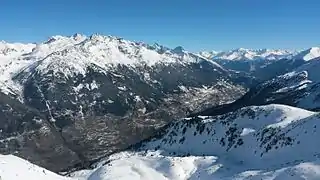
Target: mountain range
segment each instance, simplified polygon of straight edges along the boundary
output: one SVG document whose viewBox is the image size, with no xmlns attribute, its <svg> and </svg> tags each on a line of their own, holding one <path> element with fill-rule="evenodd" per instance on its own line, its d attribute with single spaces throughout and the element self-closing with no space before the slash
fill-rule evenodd
<svg viewBox="0 0 320 180">
<path fill-rule="evenodd" d="M 295 68 L 303 64 L 307 61 L 311 60 L 320 56 L 320 47 L 313 47 L 305 50 L 297 50 L 293 51 L 285 50 L 259 49 L 258 50 L 241 48 L 229 51 L 221 52 L 214 51 L 208 52 L 200 52 L 199 54 L 221 65 L 225 68 L 237 71 L 248 73 L 261 81 L 264 81 L 272 78 L 276 75 L 280 75 L 290 71 Z"/>
<path fill-rule="evenodd" d="M 301 59 L 307 61 L 315 58 L 320 56 L 320 48 L 318 47 L 311 47 L 311 48 L 304 50 L 292 50 L 270 49 L 252 49 L 240 48 L 228 51 L 207 51 L 209 52 L 204 51 L 199 53 L 201 55 L 209 59 L 219 60 L 240 61 L 266 60 L 272 60 L 289 59 L 287 58 L 296 59 Z"/>
<path fill-rule="evenodd" d="M 318 167 L 318 147 L 311 142 L 316 141 L 318 113 L 320 106 L 320 75 L 317 71 L 320 65 L 320 48 L 315 47 L 297 51 L 260 49 L 254 50 L 241 48 L 224 52 L 211 51 L 196 53 L 189 52 L 180 46 L 172 49 L 156 43 L 152 45 L 141 42 L 128 41 L 118 37 L 95 34 L 89 36 L 75 34 L 71 36 L 54 36 L 42 43 L 14 43 L 0 42 L 0 133 L 0 168 L 0 180 L 10 180 L 14 177 L 29 177 L 36 180 L 45 178 L 54 180 L 63 179 L 98 180 L 136 177 L 136 179 L 215 179 L 285 179 L 307 177 L 311 179 L 320 177 L 316 172 Z M 17 166 L 21 171 L 11 174 Z M 58 175 L 37 166 L 62 174 Z M 304 146 L 310 147 L 305 151 Z"/>
</svg>

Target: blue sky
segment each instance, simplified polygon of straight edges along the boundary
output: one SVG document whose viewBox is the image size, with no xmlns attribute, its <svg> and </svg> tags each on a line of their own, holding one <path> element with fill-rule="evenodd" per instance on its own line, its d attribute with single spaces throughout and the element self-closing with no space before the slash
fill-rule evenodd
<svg viewBox="0 0 320 180">
<path fill-rule="evenodd" d="M 287 49 L 302 48 L 320 45 L 320 0 L 314 0 L 187 0 L 161 0 L 155 1 L 143 0 L 27 0 L 1 0 L 0 7 L 1 14 L 0 19 L 0 40 L 26 42 L 40 42 L 53 35 L 71 35 L 77 32 L 88 35 L 95 33 L 119 36 L 130 40 L 143 41 L 149 43 L 157 42 L 172 47 L 180 45 L 191 51 L 208 50 L 223 50 L 241 47 L 248 48 L 283 48 Z"/>
</svg>

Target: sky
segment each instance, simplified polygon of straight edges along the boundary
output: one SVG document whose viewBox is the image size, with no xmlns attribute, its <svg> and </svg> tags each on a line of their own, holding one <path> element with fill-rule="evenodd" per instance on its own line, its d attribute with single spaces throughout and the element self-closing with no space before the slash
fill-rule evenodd
<svg viewBox="0 0 320 180">
<path fill-rule="evenodd" d="M 41 42 L 54 35 L 71 35 L 78 33 L 89 35 L 95 33 L 118 36 L 129 40 L 163 44 L 172 48 L 179 46 L 191 51 L 214 50 L 227 50 L 241 47 L 254 49 L 266 48 L 300 49 L 320 45 L 320 0 L 314 0 L 187 0 L 69 0 L 0 0 L 0 40 L 11 42 Z"/>
</svg>

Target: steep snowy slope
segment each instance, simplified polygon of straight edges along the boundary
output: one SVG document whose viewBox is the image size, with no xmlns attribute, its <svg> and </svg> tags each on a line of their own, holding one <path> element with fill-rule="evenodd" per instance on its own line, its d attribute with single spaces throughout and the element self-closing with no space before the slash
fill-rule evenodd
<svg viewBox="0 0 320 180">
<path fill-rule="evenodd" d="M 84 40 L 86 36 L 75 35 L 71 37 L 55 36 L 51 37 L 48 41 L 40 44 L 28 44 L 12 43 L 12 44 L 4 42 L 0 44 L 0 61 L 1 59 L 0 68 L 0 82 L 3 86 L 0 88 L 2 92 L 16 96 L 22 101 L 22 97 L 21 96 L 23 89 L 22 85 L 14 81 L 13 82 L 14 77 L 22 71 L 26 69 L 30 66 L 34 66 L 33 64 L 41 60 L 52 53 L 69 47 L 78 43 Z"/>
<path fill-rule="evenodd" d="M 22 68 L 30 63 L 31 62 L 22 59 L 21 56 L 28 53 L 32 51 L 32 49 L 37 45 L 33 44 L 9 43 L 2 41 L 0 43 L 0 79 L 1 91 L 7 94 L 14 94 L 14 92 L 19 91 L 20 87 L 15 84 L 11 81 L 12 76 Z"/>
<path fill-rule="evenodd" d="M 307 61 L 320 57 L 320 48 L 318 47 L 313 47 L 311 48 L 310 48 L 306 50 L 300 52 L 295 56 L 292 58 L 297 59 L 302 59 L 306 61 Z"/>
<path fill-rule="evenodd" d="M 186 118 L 168 125 L 157 137 L 147 140 L 136 146 L 131 150 L 115 154 L 99 164 L 93 171 L 84 171 L 76 172 L 75 176 L 81 176 L 92 180 L 127 179 L 173 179 L 182 180 L 187 179 L 250 180 L 266 179 L 275 180 L 286 180 L 299 179 L 314 180 L 320 178 L 319 144 L 315 143 L 319 135 L 320 119 L 320 114 L 293 107 L 273 104 L 274 105 L 246 107 L 235 112 L 219 116 Z"/>
<path fill-rule="evenodd" d="M 70 180 L 70 178 L 63 177 L 35 165 L 27 161 L 12 155 L 1 155 L 0 153 L 0 179 L 3 180 Z"/>
<path fill-rule="evenodd" d="M 276 180 L 318 180 L 320 177 L 320 161 L 318 160 L 298 163 L 284 166 L 281 168 L 272 167 L 263 169 L 259 168 L 246 167 L 241 164 L 233 164 L 232 160 L 224 161 L 216 156 L 186 156 L 182 157 L 172 156 L 162 156 L 159 151 L 150 151 L 145 154 L 132 152 L 125 152 L 114 155 L 110 158 L 111 162 L 93 171 L 88 170 L 76 173 L 75 174 L 74 179 L 81 178 L 88 180 L 148 180 L 152 179 L 157 180 L 200 180 Z"/>
</svg>

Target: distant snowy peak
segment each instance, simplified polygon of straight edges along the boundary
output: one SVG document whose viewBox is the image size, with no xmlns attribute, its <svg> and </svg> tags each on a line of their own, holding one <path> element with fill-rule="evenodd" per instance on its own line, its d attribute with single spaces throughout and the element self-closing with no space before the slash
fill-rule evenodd
<svg viewBox="0 0 320 180">
<path fill-rule="evenodd" d="M 297 59 L 302 59 L 306 61 L 308 61 L 314 59 L 318 57 L 320 57 L 320 47 L 314 47 L 310 48 L 306 50 L 302 51 L 295 56 L 294 58 Z"/>
<path fill-rule="evenodd" d="M 87 37 L 84 35 L 77 33 L 71 36 L 64 36 L 58 35 L 52 36 L 49 38 L 47 38 L 49 39 L 42 44 L 47 44 L 51 43 L 55 41 L 70 41 L 68 42 L 73 41 L 77 41 L 79 42 L 85 40 Z"/>
<path fill-rule="evenodd" d="M 203 57 L 208 58 L 206 59 L 211 59 L 216 56 L 216 55 L 220 53 L 220 51 L 203 51 L 198 54 L 201 55 Z"/>
<path fill-rule="evenodd" d="M 262 59 L 269 60 L 276 60 L 286 58 L 291 56 L 294 52 L 286 50 L 282 50 L 262 49 L 256 49 L 258 50 L 251 49 L 239 48 L 237 49 L 228 51 L 217 53 L 213 53 L 212 55 L 212 59 L 221 60 L 229 60 L 233 61 L 240 60 L 264 60 Z"/>
<path fill-rule="evenodd" d="M 290 59 L 294 58 L 295 59 L 301 59 L 307 61 L 308 61 L 315 58 L 320 57 L 320 48 L 318 47 L 313 47 L 306 50 L 298 51 L 294 51 L 275 49 L 250 49 L 240 48 L 228 51 L 208 51 L 200 52 L 199 55 L 200 55 L 207 58 L 217 60 L 228 60 L 232 61 L 243 60 L 277 60 L 286 58 Z"/>
<path fill-rule="evenodd" d="M 13 56 L 22 55 L 20 54 L 31 52 L 32 50 L 36 45 L 31 43 L 26 44 L 20 43 L 9 43 L 4 41 L 0 41 L 0 57 L 9 56 Z"/>
</svg>

